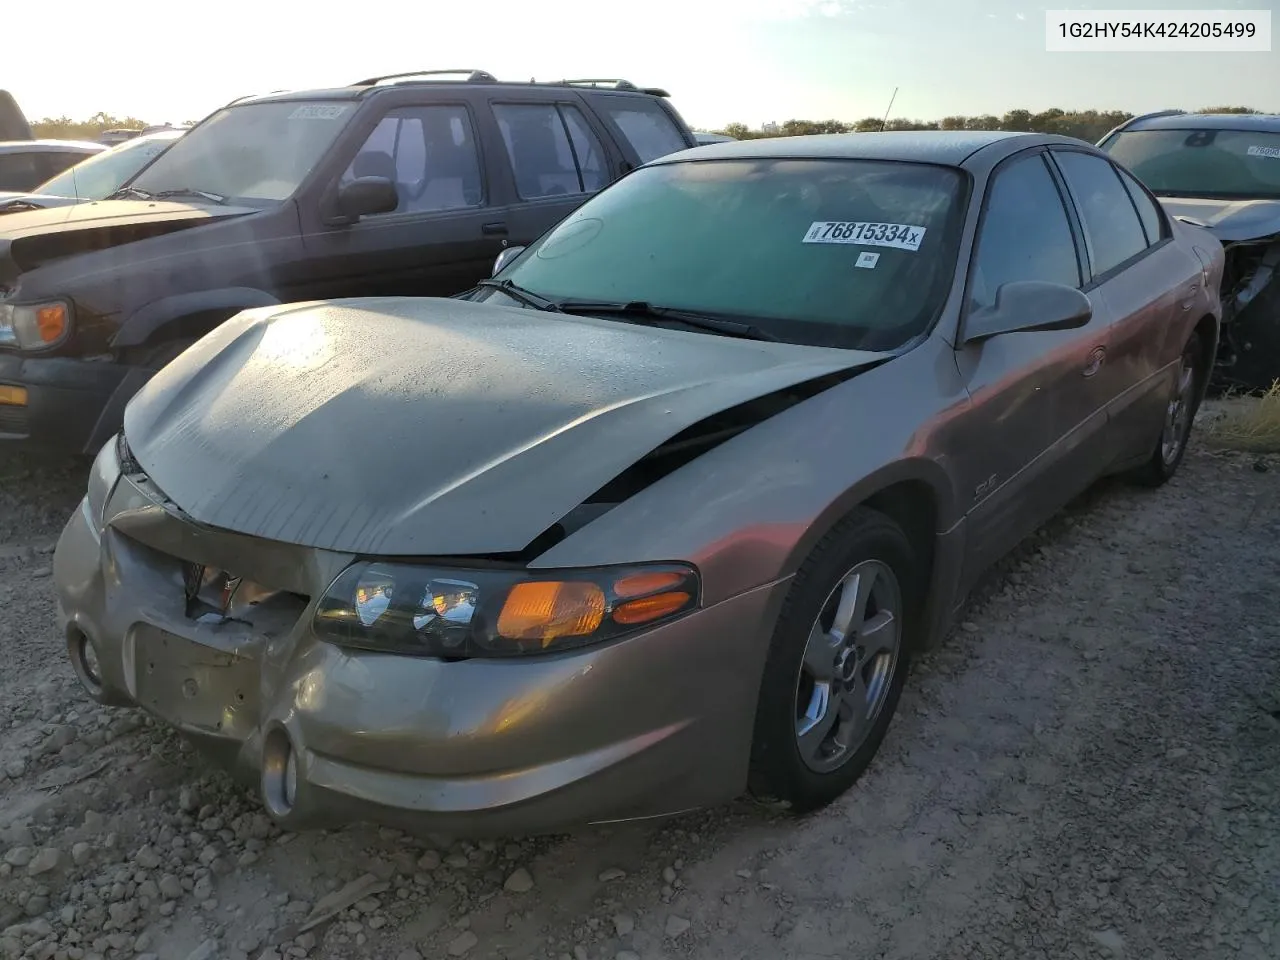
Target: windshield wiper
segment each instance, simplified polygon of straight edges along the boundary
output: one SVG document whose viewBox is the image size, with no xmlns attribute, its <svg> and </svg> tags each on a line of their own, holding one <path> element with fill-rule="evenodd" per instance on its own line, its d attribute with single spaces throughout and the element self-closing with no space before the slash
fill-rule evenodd
<svg viewBox="0 0 1280 960">
<path fill-rule="evenodd" d="M 510 279 L 501 280 L 483 279 L 475 285 L 480 288 L 487 288 L 498 289 L 514 299 L 526 305 L 542 311 L 553 312 L 560 312 L 559 306 L 554 302 L 525 289 L 513 283 Z"/>
<path fill-rule="evenodd" d="M 670 321 L 710 332 L 747 339 L 774 342 L 781 342 L 781 338 L 753 324 L 668 307 L 652 305 L 645 301 L 618 302 L 577 300 L 562 300 L 555 305 L 563 312 L 572 314 L 609 315 L 630 318 L 638 321 L 647 319 L 651 320 Z"/>
<path fill-rule="evenodd" d="M 155 197 L 149 192 L 130 186 L 125 186 L 102 198 L 106 200 L 133 198 L 144 200 L 151 200 Z"/>
<path fill-rule="evenodd" d="M 217 204 L 223 204 L 227 203 L 227 198 L 218 194 L 186 187 L 158 191 L 153 195 L 155 199 L 166 199 L 184 196 L 189 197 L 200 197 Z"/>
</svg>

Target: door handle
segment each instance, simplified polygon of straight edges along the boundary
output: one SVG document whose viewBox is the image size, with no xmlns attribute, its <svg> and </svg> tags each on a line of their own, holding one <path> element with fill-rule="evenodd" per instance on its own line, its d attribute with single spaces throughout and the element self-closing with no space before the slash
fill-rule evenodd
<svg viewBox="0 0 1280 960">
<path fill-rule="evenodd" d="M 1098 345 L 1090 353 L 1082 372 L 1084 377 L 1092 377 L 1098 372 L 1104 362 L 1106 353 L 1105 347 Z"/>
<path fill-rule="evenodd" d="M 481 230 L 484 235 L 501 235 L 505 236 L 509 231 L 505 222 L 491 222 L 482 225 Z"/>
</svg>

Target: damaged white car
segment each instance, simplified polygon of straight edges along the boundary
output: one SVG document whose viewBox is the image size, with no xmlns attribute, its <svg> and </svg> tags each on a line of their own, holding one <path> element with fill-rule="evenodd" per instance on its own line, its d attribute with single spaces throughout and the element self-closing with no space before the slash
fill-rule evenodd
<svg viewBox="0 0 1280 960">
<path fill-rule="evenodd" d="M 1097 145 L 1133 172 L 1158 197 L 1171 216 L 1211 231 L 1223 244 L 1226 260 L 1221 292 L 1223 307 L 1222 337 L 1215 372 L 1216 385 L 1253 391 L 1269 388 L 1280 376 L 1280 115 L 1250 114 L 1191 114 L 1172 110 L 1136 117 L 1108 133 Z"/>
</svg>

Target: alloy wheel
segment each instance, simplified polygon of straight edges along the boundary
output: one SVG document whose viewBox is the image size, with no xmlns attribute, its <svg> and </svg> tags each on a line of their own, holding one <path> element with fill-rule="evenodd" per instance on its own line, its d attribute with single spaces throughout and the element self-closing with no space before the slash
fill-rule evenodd
<svg viewBox="0 0 1280 960">
<path fill-rule="evenodd" d="M 875 560 L 866 560 L 851 568 L 832 589 L 809 633 L 797 685 L 795 739 L 805 765 L 817 773 L 828 773 L 842 766 L 866 740 L 886 700 L 900 651 L 902 634 L 902 591 L 890 566 Z"/>
</svg>

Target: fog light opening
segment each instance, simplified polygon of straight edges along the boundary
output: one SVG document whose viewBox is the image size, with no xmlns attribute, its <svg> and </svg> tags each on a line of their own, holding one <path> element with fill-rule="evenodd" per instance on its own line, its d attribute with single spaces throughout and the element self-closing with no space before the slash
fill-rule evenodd
<svg viewBox="0 0 1280 960">
<path fill-rule="evenodd" d="M 297 801 L 298 771 L 296 752 L 286 732 L 280 727 L 268 733 L 264 743 L 263 752 L 261 789 L 264 803 L 269 814 L 277 819 L 284 819 L 291 814 Z"/>
<path fill-rule="evenodd" d="M 101 667 L 99 658 L 96 648 L 88 635 L 72 625 L 68 630 L 68 651 L 74 671 L 82 685 L 91 696 L 96 699 L 101 698 L 103 693 Z"/>
</svg>

